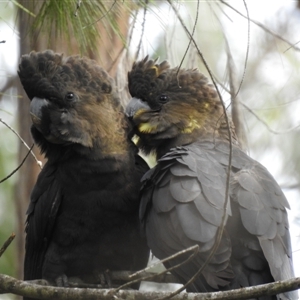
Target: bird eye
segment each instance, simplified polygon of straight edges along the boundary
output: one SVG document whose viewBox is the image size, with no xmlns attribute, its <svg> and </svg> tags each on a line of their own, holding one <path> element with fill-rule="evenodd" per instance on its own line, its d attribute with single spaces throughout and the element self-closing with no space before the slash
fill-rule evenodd
<svg viewBox="0 0 300 300">
<path fill-rule="evenodd" d="M 75 95 L 71 92 L 70 92 L 66 94 L 65 99 L 70 101 L 74 99 Z"/>
<path fill-rule="evenodd" d="M 162 103 L 164 103 L 168 102 L 168 96 L 166 95 L 160 95 L 159 97 L 159 101 Z"/>
</svg>

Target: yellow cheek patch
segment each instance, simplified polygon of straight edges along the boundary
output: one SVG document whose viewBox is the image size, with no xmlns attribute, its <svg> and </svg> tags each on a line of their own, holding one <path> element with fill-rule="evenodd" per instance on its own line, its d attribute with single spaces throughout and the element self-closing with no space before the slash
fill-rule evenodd
<svg viewBox="0 0 300 300">
<path fill-rule="evenodd" d="M 134 115 L 133 118 L 133 119 L 137 118 L 142 114 L 148 111 L 146 110 L 148 109 L 142 109 L 144 108 L 137 110 Z"/>
<path fill-rule="evenodd" d="M 156 133 L 157 131 L 157 126 L 152 125 L 149 123 L 142 123 L 138 125 L 138 129 L 141 133 L 145 133 L 147 134 L 152 133 Z"/>
<path fill-rule="evenodd" d="M 189 122 L 188 126 L 187 126 L 181 130 L 181 133 L 191 133 L 195 130 L 193 129 L 200 128 L 200 126 L 197 121 L 198 120 L 193 119 Z"/>
</svg>

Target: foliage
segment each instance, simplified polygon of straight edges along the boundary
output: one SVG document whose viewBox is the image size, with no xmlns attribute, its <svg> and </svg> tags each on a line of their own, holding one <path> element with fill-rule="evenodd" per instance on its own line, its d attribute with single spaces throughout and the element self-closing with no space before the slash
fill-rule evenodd
<svg viewBox="0 0 300 300">
<path fill-rule="evenodd" d="M 38 32 L 42 35 L 47 35 L 61 38 L 68 41 L 70 47 L 71 47 L 73 37 L 78 42 L 81 53 L 87 53 L 87 49 L 96 49 L 99 45 L 99 39 L 101 42 L 101 37 L 98 25 L 101 24 L 112 34 L 110 35 L 116 34 L 125 44 L 125 37 L 120 33 L 120 29 L 116 20 L 120 15 L 121 10 L 125 7 L 128 11 L 132 5 L 131 1 L 104 1 L 100 0 L 90 1 L 71 0 L 65 1 L 47 0 L 43 1 L 37 0 L 32 0 L 31 2 L 32 7 L 38 7 L 38 12 L 36 15 L 32 12 L 22 6 L 19 5 L 20 8 L 25 10 L 33 19 L 34 17 L 31 33 L 34 34 Z"/>
</svg>

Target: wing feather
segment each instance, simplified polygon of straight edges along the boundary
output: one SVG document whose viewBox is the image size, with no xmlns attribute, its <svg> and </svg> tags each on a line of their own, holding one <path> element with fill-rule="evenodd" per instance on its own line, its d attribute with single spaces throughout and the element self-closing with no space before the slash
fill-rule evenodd
<svg viewBox="0 0 300 300">
<path fill-rule="evenodd" d="M 54 228 L 56 218 L 62 199 L 60 186 L 55 176 L 55 169 L 47 163 L 39 175 L 31 196 L 31 201 L 27 213 L 28 215 L 26 229 L 26 247 L 24 271 L 24 280 L 30 280 L 42 278 L 42 266 L 44 261 L 44 257 Z"/>
<path fill-rule="evenodd" d="M 232 188 L 232 198 L 239 206 L 242 223 L 248 232 L 257 237 L 259 241 L 263 254 L 267 261 L 272 275 L 275 280 L 281 280 L 294 277 L 294 273 L 292 263 L 292 253 L 288 228 L 287 209 L 289 205 L 283 193 L 275 180 L 269 172 L 262 166 L 258 162 L 254 161 L 241 152 L 239 155 L 244 162 L 248 157 L 248 168 L 243 168 L 233 175 Z M 283 295 L 284 299 L 296 299 L 295 292 L 290 292 Z"/>
<path fill-rule="evenodd" d="M 229 150 L 228 144 L 219 141 L 215 143 L 207 142 L 199 142 L 183 147 L 173 149 L 159 160 L 148 182 L 148 190 L 142 189 L 142 206 L 145 201 L 152 203 L 148 210 L 144 210 L 144 215 L 148 221 L 146 225 L 150 247 L 155 255 L 162 258 L 184 249 L 196 243 L 200 246 L 200 252 L 193 262 L 181 267 L 175 272 L 179 277 L 188 280 L 203 263 L 214 244 L 215 238 L 225 212 L 227 222 L 220 246 L 206 269 L 190 288 L 191 291 L 210 291 L 228 285 L 233 288 L 272 281 L 272 275 L 275 280 L 287 279 L 293 277 L 293 269 L 291 261 L 291 249 L 286 208 L 289 207 L 286 198 L 273 178 L 264 167 L 249 157 L 237 147 L 233 146 L 233 154 L 230 185 L 230 196 L 227 209 L 224 209 Z M 287 293 L 282 296 L 288 299 L 296 299 L 294 293 Z"/>
</svg>

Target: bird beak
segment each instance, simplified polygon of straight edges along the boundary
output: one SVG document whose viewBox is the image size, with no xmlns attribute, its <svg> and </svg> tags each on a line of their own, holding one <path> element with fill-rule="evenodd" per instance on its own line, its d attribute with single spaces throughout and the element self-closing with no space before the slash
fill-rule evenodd
<svg viewBox="0 0 300 300">
<path fill-rule="evenodd" d="M 133 118 L 136 113 L 137 112 L 142 109 L 143 110 L 151 110 L 151 109 L 147 103 L 147 102 L 141 100 L 141 99 L 133 97 L 128 104 L 126 108 L 126 114 L 128 118 Z"/>
<path fill-rule="evenodd" d="M 34 125 L 40 125 L 42 116 L 42 108 L 48 105 L 49 102 L 45 99 L 37 98 L 39 97 L 35 97 L 31 100 L 30 107 L 30 113 L 32 121 Z"/>
</svg>

